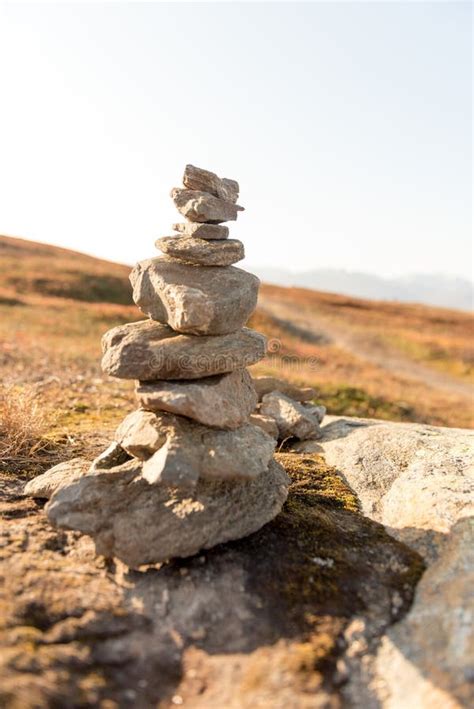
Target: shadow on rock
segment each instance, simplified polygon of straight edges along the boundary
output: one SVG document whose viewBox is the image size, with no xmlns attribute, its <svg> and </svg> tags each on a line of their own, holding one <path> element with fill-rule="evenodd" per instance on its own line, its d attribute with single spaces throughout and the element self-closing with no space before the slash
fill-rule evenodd
<svg viewBox="0 0 474 709">
<path fill-rule="evenodd" d="M 107 699 L 121 706 L 141 707 L 183 705 L 197 707 L 337 707 L 343 685 L 360 671 L 361 656 L 374 651 L 386 629 L 407 612 L 423 568 L 421 557 L 388 535 L 382 526 L 361 516 L 355 496 L 338 474 L 318 457 L 280 454 L 278 458 L 292 478 L 290 495 L 280 516 L 244 540 L 224 544 L 194 557 L 134 572 L 119 564 L 108 567 L 94 557 L 90 540 L 75 533 L 51 531 L 41 512 L 7 523 L 5 627 L 3 631 L 2 698 L 10 706 L 94 706 Z"/>
</svg>

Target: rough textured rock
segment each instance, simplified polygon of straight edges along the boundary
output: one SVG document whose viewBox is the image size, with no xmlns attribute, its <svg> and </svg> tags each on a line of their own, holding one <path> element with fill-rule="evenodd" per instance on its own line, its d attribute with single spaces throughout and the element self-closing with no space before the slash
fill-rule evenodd
<svg viewBox="0 0 474 709">
<path fill-rule="evenodd" d="M 255 413 L 250 416 L 250 423 L 258 426 L 276 440 L 278 439 L 279 432 L 278 425 L 273 417 L 258 413 Z"/>
<path fill-rule="evenodd" d="M 365 513 L 384 524 L 393 536 L 420 552 L 431 566 L 419 582 L 414 606 L 406 618 L 389 632 L 378 651 L 374 649 L 377 661 L 366 660 L 367 671 L 362 683 L 363 687 L 370 681 L 375 690 L 370 706 L 382 706 L 392 709 L 407 706 L 445 709 L 472 705 L 474 698 L 472 679 L 474 650 L 467 630 L 472 616 L 474 491 L 474 432 L 465 430 L 441 428 L 418 424 L 403 424 L 370 420 L 328 417 L 329 421 L 323 428 L 320 443 L 327 461 L 338 468 L 358 495 Z M 367 705 L 367 692 L 350 682 L 346 691 L 351 700 Z"/>
<path fill-rule="evenodd" d="M 320 429 L 317 417 L 313 415 L 301 404 L 278 391 L 264 395 L 260 407 L 260 413 L 270 416 L 275 419 L 279 429 L 279 438 L 283 439 L 295 437 L 301 440 L 318 438 L 320 434 Z"/>
<path fill-rule="evenodd" d="M 122 464 L 128 460 L 130 456 L 118 443 L 112 442 L 105 451 L 95 458 L 91 465 L 91 470 L 111 468 Z"/>
<path fill-rule="evenodd" d="M 206 192 L 179 188 L 174 188 L 171 193 L 173 201 L 179 212 L 187 219 L 193 222 L 219 223 L 229 221 L 236 221 L 239 211 L 243 211 L 243 207 L 216 197 Z"/>
<path fill-rule="evenodd" d="M 290 398 L 300 402 L 308 401 L 315 398 L 317 394 L 314 388 L 308 387 L 299 387 L 285 380 L 281 380 L 277 378 L 269 376 L 261 376 L 257 377 L 254 377 L 254 385 L 260 402 L 264 395 L 274 391 L 278 391 L 284 394 Z"/>
<path fill-rule="evenodd" d="M 180 492 L 166 486 L 151 488 L 141 475 L 141 464 L 135 461 L 93 476 L 86 476 L 69 486 L 60 488 L 52 497 L 46 508 L 49 520 L 58 527 L 79 530 L 93 537 L 98 553 L 107 557 L 117 557 L 133 569 L 147 563 L 158 563 L 172 558 L 189 556 L 221 543 L 246 536 L 259 529 L 279 513 L 287 495 L 288 477 L 282 467 L 273 460 L 265 472 L 248 482 L 215 482 L 201 481 L 193 491 Z"/>
<path fill-rule="evenodd" d="M 42 499 L 49 499 L 56 489 L 75 481 L 84 474 L 84 460 L 81 458 L 75 458 L 68 461 L 54 466 L 44 473 L 34 478 L 25 485 L 24 493 L 30 497 Z M 89 469 L 90 463 L 87 467 Z"/>
<path fill-rule="evenodd" d="M 321 429 L 323 436 L 320 442 L 328 463 L 340 469 L 360 498 L 364 513 L 388 526 L 397 534 L 397 529 L 414 530 L 400 533 L 401 538 L 416 547 L 427 557 L 436 556 L 436 541 L 430 552 L 430 532 L 446 534 L 459 518 L 474 514 L 474 432 L 468 430 L 441 428 L 419 424 L 407 424 L 364 419 L 327 417 L 328 423 Z"/>
<path fill-rule="evenodd" d="M 390 629 L 384 638 L 377 654 L 376 667 L 379 683 L 379 693 L 388 709 L 407 707 L 437 708 L 441 709 L 473 706 L 474 698 L 473 670 L 474 664 L 473 602 L 474 574 L 474 517 L 460 519 L 452 528 L 444 543 L 440 546 L 439 557 L 425 573 L 418 587 L 414 604 L 405 620 Z"/>
<path fill-rule="evenodd" d="M 220 178 L 213 172 L 188 164 L 185 169 L 183 179 L 183 183 L 187 189 L 207 192 L 226 201 L 234 203 L 237 201 L 239 194 L 239 184 L 234 180 L 226 178 Z"/>
<path fill-rule="evenodd" d="M 173 258 L 189 264 L 207 266 L 229 266 L 241 260 L 245 257 L 244 246 L 241 241 L 232 239 L 227 239 L 219 241 L 214 241 L 191 237 L 176 237 L 175 236 L 159 238 L 155 243 L 156 247 L 160 250 Z"/>
<path fill-rule="evenodd" d="M 144 409 L 152 411 L 166 411 L 188 417 L 208 426 L 231 429 L 236 428 L 246 421 L 256 406 L 257 400 L 251 377 L 246 370 L 237 370 L 231 373 L 189 381 L 167 381 L 163 380 L 149 383 L 137 383 L 136 394 L 140 406 Z"/>
<path fill-rule="evenodd" d="M 102 367 L 107 374 L 120 378 L 150 381 L 161 379 L 197 379 L 245 368 L 265 357 L 266 340 L 264 336 L 252 330 L 245 328 L 235 333 L 219 336 L 195 337 L 176 333 L 169 327 L 149 320 L 119 326 L 107 332 L 102 339 L 103 356 Z"/>
<path fill-rule="evenodd" d="M 173 224 L 173 229 L 178 232 L 186 236 L 193 236 L 197 238 L 212 240 L 220 240 L 228 238 L 229 234 L 229 228 L 224 225 L 211 224 L 192 222 L 186 222 L 182 223 L 177 223 Z"/>
<path fill-rule="evenodd" d="M 160 413 L 138 410 L 126 417 L 116 432 L 116 441 L 133 456 L 146 461 L 142 475 L 151 483 L 161 483 L 178 486 L 193 486 L 199 478 L 229 480 L 235 479 L 246 480 L 255 478 L 267 469 L 275 447 L 275 441 L 259 428 L 250 424 L 244 424 L 239 428 L 229 431 L 208 428 L 185 418 L 166 413 Z"/>
<path fill-rule="evenodd" d="M 22 478 L 0 474 L 2 588 L 0 592 L 0 705 L 14 708 L 71 707 L 71 700 L 84 707 L 115 706 L 126 709 L 183 705 L 199 709 L 287 709 L 348 706 L 341 695 L 364 661 L 359 652 L 364 643 L 377 643 L 391 624 L 403 617 L 409 607 L 419 575 L 419 558 L 392 538 L 379 525 L 358 514 L 354 496 L 340 477 L 317 457 L 278 456 L 294 479 L 286 505 L 278 516 L 250 537 L 221 545 L 191 558 L 130 572 L 118 561 L 106 565 L 95 557 L 92 539 L 77 533 L 51 528 L 43 511 L 31 498 L 21 498 Z M 340 641 L 356 623 L 364 627 L 363 635 L 347 634 L 348 644 Z M 128 528 L 118 525 L 123 536 Z"/>
<path fill-rule="evenodd" d="M 134 301 L 143 312 L 158 322 L 169 324 L 175 331 L 199 335 L 210 335 L 227 334 L 238 330 L 244 325 L 256 306 L 259 283 L 259 279 L 252 274 L 231 266 L 223 268 L 193 266 L 176 261 L 158 257 L 138 263 L 130 274 Z"/>
</svg>

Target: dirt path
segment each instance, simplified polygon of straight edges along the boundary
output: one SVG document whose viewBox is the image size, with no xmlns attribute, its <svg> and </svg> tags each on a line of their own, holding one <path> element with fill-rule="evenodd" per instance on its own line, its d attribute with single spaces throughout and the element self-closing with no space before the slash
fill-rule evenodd
<svg viewBox="0 0 474 709">
<path fill-rule="evenodd" d="M 413 361 L 371 337 L 354 332 L 337 325 L 330 319 L 322 315 L 313 316 L 303 311 L 295 305 L 276 298 L 260 295 L 259 300 L 259 305 L 261 309 L 282 322 L 305 339 L 321 343 L 330 342 L 345 350 L 349 350 L 356 356 L 380 367 L 390 373 L 420 382 L 431 388 L 469 399 L 470 406 L 474 400 L 474 387 L 467 382 L 460 381 L 454 377 L 432 369 L 422 364 Z"/>
</svg>

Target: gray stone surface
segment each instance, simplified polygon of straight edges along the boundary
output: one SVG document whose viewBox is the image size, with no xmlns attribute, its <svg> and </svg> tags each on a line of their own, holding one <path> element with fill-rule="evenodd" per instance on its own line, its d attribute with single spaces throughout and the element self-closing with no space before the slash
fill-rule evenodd
<svg viewBox="0 0 474 709">
<path fill-rule="evenodd" d="M 239 194 L 239 184 L 234 180 L 226 178 L 220 178 L 213 172 L 188 164 L 185 168 L 183 179 L 184 186 L 189 189 L 207 192 L 226 201 L 234 203 L 237 201 Z"/>
<path fill-rule="evenodd" d="M 279 439 L 284 439 L 294 437 L 301 440 L 318 438 L 320 434 L 320 430 L 318 418 L 310 413 L 302 404 L 292 399 L 278 391 L 263 395 L 259 412 L 275 419 L 279 429 Z"/>
<path fill-rule="evenodd" d="M 165 254 L 177 260 L 195 265 L 210 266 L 229 266 L 241 260 L 245 257 L 244 247 L 241 241 L 232 239 L 216 240 L 209 240 L 192 237 L 180 237 L 172 236 L 158 239 L 154 245 Z"/>
<path fill-rule="evenodd" d="M 195 337 L 176 333 L 169 327 L 150 320 L 145 320 L 116 327 L 106 333 L 102 339 L 103 352 L 102 367 L 107 374 L 120 378 L 150 381 L 161 379 L 197 379 L 245 368 L 265 357 L 266 338 L 261 334 L 246 328 L 232 334 L 219 336 Z"/>
<path fill-rule="evenodd" d="M 224 225 L 200 223 L 196 222 L 185 222 L 183 223 L 177 223 L 173 224 L 173 229 L 185 236 L 193 236 L 197 238 L 212 240 L 222 240 L 228 238 L 229 234 L 229 228 Z"/>
<path fill-rule="evenodd" d="M 472 681 L 474 662 L 474 648 L 471 628 L 473 612 L 472 593 L 474 582 L 474 432 L 460 429 L 441 428 L 420 424 L 409 424 L 363 419 L 328 417 L 320 444 L 327 462 L 338 469 L 358 495 L 366 515 L 382 523 L 393 536 L 421 553 L 429 567 L 418 585 L 413 607 L 404 620 L 389 630 L 373 660 L 367 655 L 366 667 L 375 696 L 361 697 L 361 688 L 350 682 L 345 691 L 350 701 L 368 706 L 396 709 L 406 707 L 446 709 L 473 705 L 474 697 Z M 366 676 L 361 684 L 369 682 Z"/>
<path fill-rule="evenodd" d="M 181 491 L 165 486 L 151 487 L 141 474 L 142 464 L 137 461 L 130 462 L 106 472 L 84 477 L 72 484 L 61 488 L 54 494 L 46 508 L 49 520 L 57 527 L 78 530 L 94 538 L 97 553 L 109 557 L 116 557 L 132 568 L 145 564 L 159 563 L 175 557 L 186 557 L 224 542 L 246 536 L 259 529 L 278 514 L 287 496 L 289 479 L 282 466 L 272 460 L 267 470 L 253 480 L 246 482 L 219 482 L 201 481 L 193 491 Z"/>
<path fill-rule="evenodd" d="M 51 468 L 44 473 L 34 478 L 27 483 L 24 489 L 24 494 L 34 498 L 43 499 L 49 499 L 56 489 L 62 486 L 73 482 L 83 475 L 90 467 L 89 463 L 84 468 L 84 459 L 80 458 L 74 458 L 69 461 L 59 464 Z"/>
<path fill-rule="evenodd" d="M 238 205 L 216 197 L 206 192 L 179 188 L 174 188 L 171 193 L 171 196 L 175 205 L 182 216 L 193 222 L 202 222 L 220 224 L 218 223 L 236 220 L 239 212 L 245 209 Z"/>
<path fill-rule="evenodd" d="M 246 370 L 237 370 L 231 373 L 189 381 L 167 381 L 163 380 L 149 383 L 143 382 L 138 384 L 136 388 L 136 395 L 141 408 L 152 411 L 164 411 L 188 417 L 205 425 L 226 429 L 236 428 L 248 420 L 249 416 L 255 408 L 257 400 L 251 377 Z"/>
<path fill-rule="evenodd" d="M 263 396 L 274 391 L 279 391 L 290 398 L 301 402 L 308 401 L 316 397 L 316 390 L 311 387 L 300 387 L 285 380 L 270 376 L 261 376 L 257 377 L 253 377 L 256 390 L 260 402 Z"/>
<path fill-rule="evenodd" d="M 474 432 L 462 429 L 442 428 L 420 424 L 410 424 L 344 417 L 327 417 L 327 423 L 322 429 L 321 445 L 328 463 L 340 469 L 361 500 L 364 513 L 391 528 L 395 535 L 398 528 L 414 530 L 409 542 L 416 546 L 416 535 L 420 537 L 419 551 L 429 555 L 429 549 L 423 546 L 423 541 L 430 530 L 445 534 L 459 518 L 474 514 Z M 407 533 L 403 532 L 403 541 L 407 540 Z"/>
<path fill-rule="evenodd" d="M 215 267 L 198 267 L 160 257 L 137 263 L 130 276 L 133 288 L 133 299 L 143 312 L 158 322 L 169 324 L 175 331 L 200 335 L 218 335 L 237 331 L 244 325 L 256 306 L 259 283 L 259 279 L 252 274 L 231 266 L 219 268 Z"/>
<path fill-rule="evenodd" d="M 212 479 L 253 479 L 266 470 L 275 448 L 275 441 L 258 427 L 246 423 L 234 430 L 224 430 L 209 428 L 183 417 L 165 413 L 156 413 L 139 410 L 128 415 L 117 430 L 115 438 L 119 444 L 132 455 L 146 462 L 143 468 L 143 475 L 149 482 L 178 486 L 193 486 L 199 478 Z"/>
</svg>

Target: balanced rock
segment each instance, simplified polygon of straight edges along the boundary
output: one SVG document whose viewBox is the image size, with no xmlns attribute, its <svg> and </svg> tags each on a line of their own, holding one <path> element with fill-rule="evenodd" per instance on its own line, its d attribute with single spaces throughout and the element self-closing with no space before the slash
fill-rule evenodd
<svg viewBox="0 0 474 709">
<path fill-rule="evenodd" d="M 209 267 L 198 267 L 159 257 L 138 263 L 130 275 L 134 301 L 143 312 L 156 321 L 168 324 L 174 331 L 199 335 L 218 335 L 237 331 L 244 325 L 256 306 L 259 283 L 259 279 L 252 274 L 231 266 L 219 268 Z"/>
<path fill-rule="evenodd" d="M 138 410 L 126 417 L 116 432 L 116 441 L 131 455 L 146 462 L 141 473 L 151 483 L 159 483 L 178 487 L 194 485 L 199 478 L 212 479 L 237 479 L 244 480 L 253 479 L 267 469 L 275 447 L 275 441 L 258 427 L 247 423 L 232 431 L 208 428 L 188 419 L 167 413 L 156 413 Z"/>
<path fill-rule="evenodd" d="M 186 557 L 221 543 L 246 536 L 256 531 L 278 514 L 287 496 L 289 479 L 283 467 L 272 460 L 267 470 L 250 481 L 200 481 L 192 491 L 159 486 L 152 489 L 142 475 L 142 464 L 135 460 L 107 471 L 84 476 L 73 483 L 57 490 L 46 507 L 48 518 L 56 526 L 80 531 L 94 538 L 97 553 L 109 558 L 116 557 L 133 569 L 144 564 L 159 563 L 174 557 Z"/>
<path fill-rule="evenodd" d="M 177 260 L 194 265 L 211 266 L 228 266 L 241 260 L 245 257 L 244 247 L 242 242 L 238 240 L 230 239 L 223 240 L 222 243 L 216 242 L 194 237 L 184 237 L 180 238 L 171 236 L 158 239 L 154 244 L 158 249 Z"/>
<path fill-rule="evenodd" d="M 302 404 L 277 391 L 271 393 L 264 395 L 262 401 L 260 408 L 261 413 L 274 418 L 279 428 L 279 438 L 282 439 L 293 437 L 303 440 L 308 439 L 317 439 L 320 435 L 320 429 L 319 422 L 316 416 L 312 415 Z"/>
<path fill-rule="evenodd" d="M 193 222 L 205 222 L 218 224 L 223 222 L 236 220 L 239 212 L 244 210 L 244 208 L 236 204 L 221 199 L 203 191 L 175 188 L 171 191 L 171 196 L 179 212 L 187 219 Z"/>
<path fill-rule="evenodd" d="M 290 398 L 302 402 L 311 400 L 316 397 L 316 391 L 311 387 L 299 387 L 287 381 L 270 376 L 253 377 L 254 385 L 260 402 L 263 396 L 274 391 L 278 391 Z"/>
<path fill-rule="evenodd" d="M 247 371 L 243 369 L 226 374 L 189 381 L 173 381 L 139 382 L 136 388 L 136 394 L 139 404 L 143 409 L 151 411 L 164 411 L 188 417 L 205 425 L 227 429 L 235 429 L 247 420 L 257 404 L 257 399 L 251 378 Z"/>
<path fill-rule="evenodd" d="M 153 381 L 160 379 L 197 379 L 242 369 L 262 359 L 265 355 L 266 340 L 263 335 L 247 328 L 227 335 L 200 337 L 178 334 L 169 327 L 150 320 L 145 320 L 116 327 L 108 331 L 102 338 L 103 357 L 102 368 L 109 375 L 120 378 Z"/>
<path fill-rule="evenodd" d="M 220 178 L 213 172 L 187 164 L 183 176 L 183 183 L 185 187 L 191 190 L 204 191 L 231 203 L 235 203 L 239 195 L 239 184 L 234 180 L 226 178 Z"/>
<path fill-rule="evenodd" d="M 222 240 L 228 238 L 229 234 L 229 228 L 225 225 L 190 222 L 185 222 L 183 223 L 177 223 L 173 224 L 173 229 L 178 232 L 186 236 L 192 236 L 203 239 L 214 240 Z"/>
</svg>

